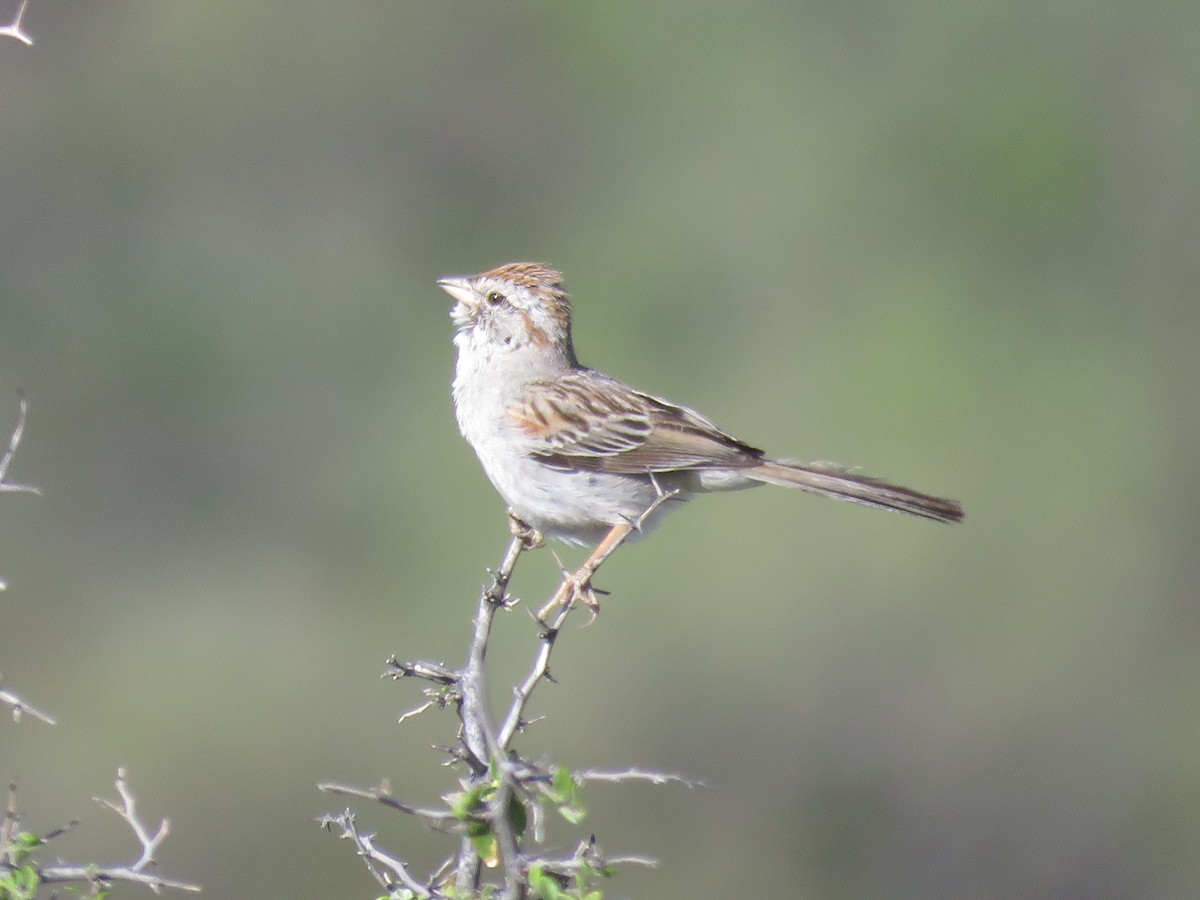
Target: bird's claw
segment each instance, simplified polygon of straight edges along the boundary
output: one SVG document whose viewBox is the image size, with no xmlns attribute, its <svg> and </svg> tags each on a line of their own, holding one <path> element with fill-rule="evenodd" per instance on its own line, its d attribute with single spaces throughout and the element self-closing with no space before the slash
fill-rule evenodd
<svg viewBox="0 0 1200 900">
<path fill-rule="evenodd" d="M 607 594 L 603 590 L 595 588 L 591 583 L 590 576 L 582 576 L 575 574 L 566 575 L 555 595 L 538 611 L 536 618 L 540 624 L 546 625 L 551 614 L 558 609 L 568 610 L 578 602 L 587 607 L 591 613 L 590 618 L 584 627 L 594 624 L 600 612 L 600 602 L 596 594 Z"/>
<path fill-rule="evenodd" d="M 589 610 L 591 614 L 584 627 L 592 625 L 598 618 L 600 610 L 600 602 L 597 596 L 597 591 L 592 585 L 590 579 L 578 580 L 573 578 L 571 585 L 571 597 L 567 604 L 571 604 L 577 601 L 582 602 Z"/>
</svg>

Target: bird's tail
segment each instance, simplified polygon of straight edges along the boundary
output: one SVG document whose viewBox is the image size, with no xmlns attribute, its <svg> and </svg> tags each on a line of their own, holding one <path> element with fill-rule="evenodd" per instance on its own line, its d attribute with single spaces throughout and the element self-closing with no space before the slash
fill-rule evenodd
<svg viewBox="0 0 1200 900">
<path fill-rule="evenodd" d="M 820 463 L 804 464 L 776 460 L 766 461 L 755 467 L 742 470 L 741 474 L 762 482 L 798 488 L 821 495 L 900 512 L 944 523 L 955 523 L 963 520 L 964 514 L 958 501 L 933 496 L 875 478 L 857 474 L 848 470 Z"/>
</svg>

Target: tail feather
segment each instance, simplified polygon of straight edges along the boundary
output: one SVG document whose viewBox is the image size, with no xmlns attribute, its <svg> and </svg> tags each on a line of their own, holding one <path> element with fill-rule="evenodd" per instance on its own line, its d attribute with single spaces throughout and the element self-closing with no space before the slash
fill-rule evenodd
<svg viewBox="0 0 1200 900">
<path fill-rule="evenodd" d="M 748 477 L 768 483 L 799 488 L 816 494 L 896 511 L 944 523 L 955 523 L 963 520 L 965 514 L 957 501 L 933 496 L 875 478 L 857 474 L 837 467 L 821 464 L 796 464 L 780 461 L 766 461 L 759 465 L 741 472 Z"/>
</svg>

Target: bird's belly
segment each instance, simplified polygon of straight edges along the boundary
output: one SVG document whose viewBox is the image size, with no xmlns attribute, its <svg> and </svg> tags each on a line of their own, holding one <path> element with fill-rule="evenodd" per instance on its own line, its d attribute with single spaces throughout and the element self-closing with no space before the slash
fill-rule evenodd
<svg viewBox="0 0 1200 900">
<path fill-rule="evenodd" d="M 657 500 L 661 491 L 670 491 L 675 487 L 670 478 L 653 480 L 647 475 L 628 475 L 576 470 L 556 469 L 529 457 L 523 457 L 492 466 L 484 460 L 484 467 L 493 484 L 518 517 L 546 535 L 570 544 L 593 545 L 599 542 L 615 524 L 635 524 Z M 652 514 L 643 524 L 643 531 L 653 528 L 665 510 L 679 501 L 673 498 Z"/>
</svg>

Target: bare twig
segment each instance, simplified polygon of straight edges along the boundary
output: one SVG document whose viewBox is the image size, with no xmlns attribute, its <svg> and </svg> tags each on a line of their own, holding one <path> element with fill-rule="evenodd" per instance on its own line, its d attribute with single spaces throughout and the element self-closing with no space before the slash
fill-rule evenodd
<svg viewBox="0 0 1200 900">
<path fill-rule="evenodd" d="M 22 20 L 27 8 L 29 0 L 20 0 L 19 6 L 15 15 L 11 23 L 6 26 L 0 27 L 0 37 L 10 37 L 19 41 L 27 46 L 31 46 L 33 42 L 32 38 L 23 30 L 22 24 Z"/>
<path fill-rule="evenodd" d="M 353 842 L 360 857 L 376 881 L 390 893 L 399 885 L 411 891 L 416 898 L 430 898 L 434 896 L 430 890 L 412 877 L 404 861 L 376 847 L 374 843 L 374 835 L 358 831 L 353 813 L 348 809 L 336 816 L 323 816 L 319 823 L 327 830 L 332 831 L 335 825 L 341 828 L 340 837 Z M 394 878 L 388 876 L 381 868 L 394 874 Z"/>
<path fill-rule="evenodd" d="M 9 707 L 14 721 L 19 721 L 25 713 L 50 725 L 56 724 L 54 719 L 31 705 L 14 692 L 6 688 L 0 687 L 0 703 Z"/>
<path fill-rule="evenodd" d="M 482 593 L 479 601 L 472 641 L 467 662 L 460 679 L 461 700 L 459 708 L 466 748 L 474 758 L 475 774 L 486 772 L 490 760 L 499 756 L 504 744 L 498 743 L 491 729 L 488 715 L 484 664 L 488 642 L 496 611 L 510 603 L 507 587 L 520 555 L 528 545 L 526 537 L 519 535 L 512 539 L 500 566 L 493 575 L 492 583 Z"/>
<path fill-rule="evenodd" d="M 414 718 L 419 715 L 436 706 L 444 706 L 436 699 L 431 699 L 410 709 L 401 714 L 397 720 L 398 724 L 402 723 L 409 719 Z"/>
<path fill-rule="evenodd" d="M 627 864 L 640 865 L 651 868 L 657 867 L 658 861 L 652 858 L 630 855 L 615 857 L 602 857 L 593 836 L 587 840 L 581 841 L 572 856 L 565 858 L 534 856 L 530 862 L 540 862 L 544 870 L 563 876 L 573 875 L 586 866 L 594 871 L 602 869 L 610 865 Z"/>
<path fill-rule="evenodd" d="M 7 481 L 8 470 L 23 437 L 27 411 L 27 402 L 23 396 L 19 396 L 19 410 L 17 423 L 10 436 L 7 448 L 0 460 L 0 492 L 18 492 L 38 494 L 41 492 L 35 487 Z M 9 707 L 14 720 L 18 721 L 26 713 L 48 724 L 55 724 L 53 719 L 25 701 L 13 691 L 0 687 L 0 703 Z M 6 582 L 0 577 L 0 592 L 7 588 Z"/>
<path fill-rule="evenodd" d="M 703 782 L 685 778 L 677 774 L 629 768 L 621 771 L 609 771 L 586 769 L 574 771 L 572 777 L 576 784 L 581 785 L 590 782 L 622 783 L 629 781 L 645 781 L 655 785 L 664 785 L 670 783 L 680 784 L 689 788 L 704 787 Z"/>
<path fill-rule="evenodd" d="M 136 808 L 136 799 L 129 788 L 124 768 L 118 768 L 115 786 L 121 800 L 121 804 L 102 798 L 93 798 L 96 802 L 118 814 L 130 826 L 142 847 L 141 857 L 130 867 L 133 871 L 140 871 L 145 868 L 156 864 L 155 855 L 158 847 L 169 833 L 169 822 L 166 818 L 160 822 L 157 832 L 152 836 L 137 817 Z"/>
<path fill-rule="evenodd" d="M 427 699 L 424 703 L 410 709 L 399 716 L 399 723 L 415 717 L 434 707 L 441 708 L 461 702 L 461 694 L 458 685 L 462 675 L 460 671 L 451 669 L 441 663 L 430 663 L 421 661 L 401 662 L 394 655 L 387 660 L 388 669 L 380 677 L 399 680 L 408 676 L 431 682 L 435 687 L 424 688 L 423 692 Z"/>
<path fill-rule="evenodd" d="M 461 823 L 452 815 L 442 810 L 425 809 L 409 805 L 395 799 L 386 785 L 366 789 L 334 783 L 321 783 L 317 785 L 319 790 L 333 794 L 371 800 L 388 807 L 420 819 L 433 829 L 444 832 L 461 832 Z"/>
<path fill-rule="evenodd" d="M 127 867 L 79 866 L 58 865 L 46 867 L 41 870 L 41 881 L 48 884 L 73 882 L 100 883 L 124 882 L 142 884 L 150 888 L 153 892 L 158 893 L 164 888 L 196 893 L 203 889 L 197 884 L 169 878 Z"/>
<path fill-rule="evenodd" d="M 19 411 L 17 424 L 11 434 L 6 452 L 0 459 L 0 492 L 15 492 L 40 494 L 40 490 L 34 486 L 11 482 L 7 480 L 8 469 L 23 437 L 27 411 L 27 402 L 22 395 L 19 399 Z"/>
<path fill-rule="evenodd" d="M 122 799 L 120 804 L 105 800 L 97 800 L 118 813 L 132 829 L 142 847 L 142 854 L 134 864 L 109 866 L 60 864 L 37 867 L 38 881 L 45 884 L 80 883 L 103 887 L 115 882 L 144 884 L 157 894 L 164 888 L 193 892 L 200 892 L 200 886 L 193 883 L 165 877 L 148 870 L 154 867 L 154 853 L 169 830 L 167 820 L 163 821 L 154 837 L 137 817 L 135 799 L 126 783 L 124 770 L 118 770 L 117 789 Z M 16 784 L 10 784 L 9 799 L 0 840 L 6 862 L 12 865 L 15 842 L 19 836 L 20 815 L 16 805 Z M 41 837 L 41 844 L 60 836 L 78 825 L 76 820 L 62 828 L 56 829 Z"/>
<path fill-rule="evenodd" d="M 407 677 L 412 677 L 442 685 L 455 685 L 461 676 L 461 672 L 450 668 L 440 663 L 431 663 L 419 661 L 409 662 L 401 662 L 394 655 L 385 662 L 388 668 L 380 677 L 398 680 Z"/>
</svg>

